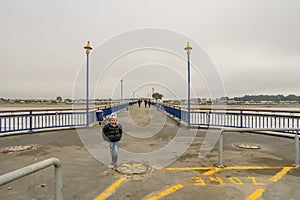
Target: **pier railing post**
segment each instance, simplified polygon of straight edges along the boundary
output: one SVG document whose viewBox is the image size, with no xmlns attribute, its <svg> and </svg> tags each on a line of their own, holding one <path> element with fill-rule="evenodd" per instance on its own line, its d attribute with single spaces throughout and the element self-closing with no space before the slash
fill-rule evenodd
<svg viewBox="0 0 300 200">
<path fill-rule="evenodd" d="M 299 160 L 299 139 L 298 130 L 295 134 L 295 161 L 294 166 L 299 167 L 300 167 Z"/>
<path fill-rule="evenodd" d="M 29 114 L 29 132 L 31 133 L 33 129 L 33 121 L 32 117 L 33 119 L 32 111 L 30 111 Z"/>
<path fill-rule="evenodd" d="M 241 109 L 240 114 L 240 128 L 244 127 L 243 126 L 243 111 Z"/>
</svg>

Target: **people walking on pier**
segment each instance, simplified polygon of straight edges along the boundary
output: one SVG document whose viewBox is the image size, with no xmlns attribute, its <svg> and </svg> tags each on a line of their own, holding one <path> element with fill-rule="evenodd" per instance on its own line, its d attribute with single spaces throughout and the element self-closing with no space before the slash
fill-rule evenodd
<svg viewBox="0 0 300 200">
<path fill-rule="evenodd" d="M 142 100 L 140 98 L 138 101 L 138 105 L 140 108 Z"/>
<path fill-rule="evenodd" d="M 147 106 L 147 99 L 144 99 L 145 109 Z"/>
<path fill-rule="evenodd" d="M 112 113 L 109 117 L 109 122 L 103 128 L 103 136 L 104 140 L 109 142 L 110 149 L 112 161 L 111 163 L 111 167 L 116 168 L 117 168 L 117 164 L 119 148 L 119 141 L 121 140 L 122 136 L 122 127 L 120 123 L 118 122 L 117 115 L 116 113 Z"/>
<path fill-rule="evenodd" d="M 150 109 L 151 104 L 151 100 L 149 98 L 148 102 L 148 106 Z"/>
</svg>

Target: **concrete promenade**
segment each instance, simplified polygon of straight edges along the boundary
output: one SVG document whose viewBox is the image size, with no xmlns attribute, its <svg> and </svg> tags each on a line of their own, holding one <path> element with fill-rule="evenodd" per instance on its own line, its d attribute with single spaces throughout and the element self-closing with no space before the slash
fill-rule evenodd
<svg viewBox="0 0 300 200">
<path fill-rule="evenodd" d="M 124 128 L 124 134 L 120 144 L 120 150 L 119 163 L 133 162 L 127 167 L 133 169 L 139 166 L 135 163 L 145 163 L 153 169 L 142 174 L 127 175 L 109 168 L 110 156 L 107 143 L 104 142 L 101 136 L 101 126 L 97 125 L 89 128 L 73 129 L 12 136 L 0 137 L 0 150 L 13 146 L 20 146 L 31 145 L 35 148 L 22 151 L 0 153 L 0 175 L 52 157 L 60 159 L 62 163 L 63 185 L 63 198 L 80 200 L 91 199 L 122 199 L 127 200 L 150 199 L 166 199 L 179 200 L 186 199 L 239 200 L 243 199 L 278 200 L 295 200 L 300 198 L 300 169 L 292 166 L 294 162 L 294 139 L 251 133 L 245 133 L 233 132 L 224 134 L 223 155 L 225 168 L 214 168 L 218 161 L 217 145 L 215 145 L 217 132 L 212 130 L 200 129 L 187 130 L 176 122 L 154 107 L 145 108 L 143 104 L 140 108 L 136 105 L 118 112 L 118 117 Z M 7 184 L 0 186 L 0 200 L 21 199 L 53 199 L 54 181 L 54 171 L 52 166 L 41 171 Z M 253 146 L 259 149 L 244 148 Z M 201 158 L 198 156 L 201 148 Z"/>
</svg>

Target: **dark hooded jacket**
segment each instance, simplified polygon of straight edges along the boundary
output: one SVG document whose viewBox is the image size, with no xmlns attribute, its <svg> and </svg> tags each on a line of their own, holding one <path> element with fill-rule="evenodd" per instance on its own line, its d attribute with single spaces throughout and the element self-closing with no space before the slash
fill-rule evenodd
<svg viewBox="0 0 300 200">
<path fill-rule="evenodd" d="M 122 137 L 122 127 L 119 123 L 115 126 L 113 126 L 109 123 L 104 126 L 102 132 L 103 130 L 103 136 L 105 141 L 115 142 L 120 141 L 120 140 Z"/>
</svg>

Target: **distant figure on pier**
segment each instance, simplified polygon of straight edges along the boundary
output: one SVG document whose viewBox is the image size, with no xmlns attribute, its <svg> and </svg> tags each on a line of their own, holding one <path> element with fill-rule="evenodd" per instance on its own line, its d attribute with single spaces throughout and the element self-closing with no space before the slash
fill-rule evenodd
<svg viewBox="0 0 300 200">
<path fill-rule="evenodd" d="M 138 105 L 140 108 L 142 100 L 140 98 L 138 101 Z"/>
<path fill-rule="evenodd" d="M 151 100 L 149 98 L 148 102 L 148 106 L 150 109 L 151 104 Z"/>
<path fill-rule="evenodd" d="M 145 108 L 147 107 L 147 99 L 144 100 Z"/>
<path fill-rule="evenodd" d="M 109 142 L 110 149 L 112 162 L 110 167 L 115 169 L 117 168 L 117 164 L 119 148 L 119 141 L 121 140 L 122 136 L 122 127 L 120 123 L 118 122 L 116 113 L 112 113 L 109 117 L 109 123 L 104 126 L 102 130 L 102 135 L 104 140 L 108 142 Z"/>
</svg>

